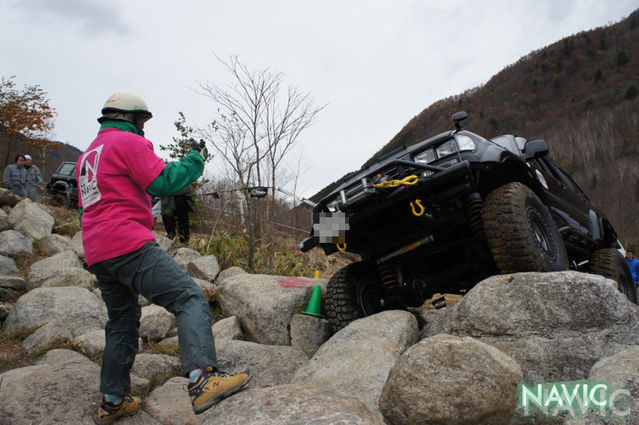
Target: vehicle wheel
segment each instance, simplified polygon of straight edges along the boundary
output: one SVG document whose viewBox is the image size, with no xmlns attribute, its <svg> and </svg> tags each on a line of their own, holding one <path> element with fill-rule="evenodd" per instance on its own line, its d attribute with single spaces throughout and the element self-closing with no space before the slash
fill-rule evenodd
<svg viewBox="0 0 639 425">
<path fill-rule="evenodd" d="M 532 271 L 542 272 L 551 271 L 567 270 L 569 266 L 567 255 L 562 239 L 547 208 L 530 188 L 519 182 L 511 182 L 493 191 L 486 199 L 482 216 L 487 239 L 495 262 L 501 273 L 510 273 Z"/>
<path fill-rule="evenodd" d="M 366 262 L 356 262 L 346 266 L 334 274 L 328 282 L 325 303 L 326 316 L 335 331 L 342 329 L 351 322 L 359 318 L 374 314 L 383 310 L 381 304 L 382 290 L 375 266 Z"/>
<path fill-rule="evenodd" d="M 637 292 L 629 269 L 626 262 L 621 254 L 615 248 L 606 248 L 595 251 L 588 264 L 588 272 L 599 275 L 614 280 L 617 284 L 618 290 L 622 293 L 634 304 L 638 304 Z"/>
</svg>

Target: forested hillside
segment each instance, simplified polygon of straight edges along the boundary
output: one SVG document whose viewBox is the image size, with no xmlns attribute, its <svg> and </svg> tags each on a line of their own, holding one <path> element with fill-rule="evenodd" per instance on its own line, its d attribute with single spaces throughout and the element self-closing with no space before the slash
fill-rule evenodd
<svg viewBox="0 0 639 425">
<path fill-rule="evenodd" d="M 639 248 L 639 218 L 636 208 L 639 197 L 639 49 L 639 9 L 626 19 L 616 24 L 573 35 L 527 55 L 494 76 L 484 85 L 436 102 L 411 119 L 392 140 L 373 156 L 369 162 L 400 145 L 411 145 L 452 127 L 451 115 L 458 110 L 465 110 L 471 117 L 463 123 L 465 128 L 489 138 L 501 134 L 515 134 L 530 139 L 544 138 L 551 146 L 551 154 L 591 196 L 606 213 L 626 244 Z M 312 198 L 319 199 L 337 185 L 336 181 Z"/>
</svg>

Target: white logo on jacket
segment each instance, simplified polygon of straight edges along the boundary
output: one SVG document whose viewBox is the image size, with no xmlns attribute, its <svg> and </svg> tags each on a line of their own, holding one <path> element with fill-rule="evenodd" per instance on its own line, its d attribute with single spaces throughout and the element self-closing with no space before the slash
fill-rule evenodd
<svg viewBox="0 0 639 425">
<path fill-rule="evenodd" d="M 83 208 L 85 208 L 97 202 L 101 199 L 101 193 L 98 186 L 98 170 L 100 155 L 104 145 L 101 145 L 87 152 L 83 156 L 80 165 L 80 172 L 79 183 L 81 194 L 81 200 Z"/>
</svg>

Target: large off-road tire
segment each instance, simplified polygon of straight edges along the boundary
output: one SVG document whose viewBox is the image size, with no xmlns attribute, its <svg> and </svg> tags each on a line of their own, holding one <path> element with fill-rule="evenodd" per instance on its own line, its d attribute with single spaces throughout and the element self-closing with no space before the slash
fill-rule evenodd
<svg viewBox="0 0 639 425">
<path fill-rule="evenodd" d="M 356 319 L 376 313 L 382 310 L 381 303 L 382 293 L 376 268 L 372 263 L 362 262 L 355 262 L 344 267 L 334 274 L 328 282 L 325 300 L 325 308 L 327 319 L 336 332 Z"/>
<path fill-rule="evenodd" d="M 485 233 L 495 262 L 501 273 L 509 273 L 533 271 L 541 272 L 567 270 L 569 266 L 567 254 L 561 237 L 548 209 L 530 188 L 519 182 L 512 182 L 495 189 L 485 200 L 482 215 Z"/>
<path fill-rule="evenodd" d="M 621 292 L 634 304 L 638 303 L 636 287 L 633 281 L 632 276 L 625 260 L 621 254 L 615 248 L 606 248 L 595 251 L 588 264 L 588 272 L 599 275 L 614 280 L 617 284 L 617 289 Z"/>
</svg>

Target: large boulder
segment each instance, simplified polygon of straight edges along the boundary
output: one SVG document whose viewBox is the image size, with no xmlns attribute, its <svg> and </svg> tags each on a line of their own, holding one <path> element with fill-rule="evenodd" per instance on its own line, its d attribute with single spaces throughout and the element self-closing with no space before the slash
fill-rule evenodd
<svg viewBox="0 0 639 425">
<path fill-rule="evenodd" d="M 13 230 L 7 230 L 0 233 L 0 255 L 15 258 L 27 255 L 33 255 L 33 246 L 30 240 L 20 232 Z"/>
<path fill-rule="evenodd" d="M 248 389 L 222 401 L 215 408 L 214 413 L 206 418 L 202 425 L 272 424 L 287 425 L 311 424 L 316 425 L 384 425 L 383 421 L 365 405 L 354 397 L 336 393 L 327 388 L 323 389 L 314 387 L 298 385 L 281 385 L 271 387 L 255 389 Z M 338 387 L 335 383 L 330 388 Z"/>
<path fill-rule="evenodd" d="M 330 338 L 331 334 L 330 325 L 326 319 L 302 314 L 297 314 L 292 317 L 290 326 L 291 342 L 291 346 L 301 349 L 309 358 L 313 356 L 322 344 Z"/>
<path fill-rule="evenodd" d="M 413 315 L 405 311 L 393 310 L 376 314 L 353 322 L 325 342 L 306 365 L 297 370 L 292 380 L 294 384 L 312 385 L 322 388 L 331 388 L 344 394 L 356 397 L 365 403 L 372 411 L 379 413 L 378 400 L 389 371 L 405 350 L 417 341 L 418 333 L 417 321 Z"/>
<path fill-rule="evenodd" d="M 211 282 L 215 280 L 220 271 L 220 267 L 217 258 L 213 255 L 208 255 L 204 256 L 198 257 L 188 263 L 186 267 L 187 272 L 193 277 Z"/>
<path fill-rule="evenodd" d="M 423 340 L 409 348 L 394 365 L 389 373 L 380 398 L 380 408 L 385 418 L 395 425 L 430 424 L 496 424 L 508 424 L 515 411 L 517 399 L 517 387 L 523 376 L 519 365 L 511 358 L 494 347 L 469 337 L 462 338 L 442 334 Z"/>
<path fill-rule="evenodd" d="M 82 268 L 76 267 L 70 267 L 68 268 L 57 268 L 42 270 L 35 272 L 30 272 L 28 282 L 30 288 L 45 287 L 54 287 L 73 286 L 80 287 L 93 291 L 97 286 L 97 278 L 93 274 Z"/>
<path fill-rule="evenodd" d="M 0 255 L 0 288 L 8 288 L 16 290 L 20 290 L 26 288 L 26 283 L 25 279 L 19 276 L 19 271 L 15 262 L 12 258 Z"/>
<path fill-rule="evenodd" d="M 23 345 L 32 357 L 33 356 L 59 346 L 68 344 L 72 339 L 71 332 L 62 323 L 57 320 L 53 320 L 39 328 L 32 334 L 23 341 Z"/>
<path fill-rule="evenodd" d="M 587 382 L 596 383 L 605 383 L 609 385 L 608 402 L 614 392 L 619 391 L 612 401 L 614 412 L 606 409 L 602 417 L 599 410 L 590 411 L 583 417 L 579 417 L 578 410 L 574 416 L 577 418 L 569 420 L 566 425 L 606 425 L 610 424 L 629 425 L 636 425 L 639 421 L 639 345 L 600 360 L 592 367 Z M 615 413 L 614 417 L 609 413 Z"/>
<path fill-rule="evenodd" d="M 138 376 L 145 378 L 152 382 L 164 382 L 169 378 L 175 376 L 181 376 L 183 372 L 180 360 L 176 357 L 160 354 L 154 354 L 142 353 L 136 355 L 134 363 L 132 367 L 131 372 Z"/>
<path fill-rule="evenodd" d="M 51 215 L 44 211 L 29 199 L 27 197 L 14 206 L 8 218 L 15 231 L 22 233 L 32 241 L 40 239 L 52 233 L 54 223 L 54 219 Z"/>
<path fill-rule="evenodd" d="M 166 425 L 200 425 L 209 417 L 216 417 L 217 413 L 217 407 L 210 408 L 201 414 L 196 416 L 193 411 L 186 389 L 189 381 L 188 378 L 178 377 L 172 377 L 162 385 L 154 389 L 143 401 L 143 409 L 147 412 L 160 423 Z"/>
<path fill-rule="evenodd" d="M 83 425 L 92 423 L 92 418 L 101 402 L 101 396 L 99 392 L 100 367 L 82 355 L 69 350 L 57 350 L 59 354 L 48 356 L 45 361 L 37 365 L 11 370 L 0 374 L 0 423 L 15 425 L 52 424 Z M 141 393 L 148 391 L 149 381 L 132 375 L 132 392 Z M 149 424 L 152 422 L 135 422 L 141 424 Z"/>
<path fill-rule="evenodd" d="M 614 282 L 600 276 L 571 272 L 525 273 L 494 276 L 481 282 L 447 313 L 440 328 L 445 333 L 460 336 L 471 336 L 496 347 L 515 359 L 521 366 L 525 379 L 529 382 L 585 379 L 593 365 L 602 358 L 639 344 L 639 319 L 632 304 L 617 290 Z"/>
<path fill-rule="evenodd" d="M 82 268 L 82 264 L 75 252 L 71 250 L 66 250 L 34 263 L 30 266 L 30 274 L 47 271 L 51 269 L 76 268 Z"/>
<path fill-rule="evenodd" d="M 54 320 L 64 324 L 74 337 L 92 330 L 104 328 L 107 320 L 106 307 L 95 295 L 86 289 L 77 287 L 58 287 L 54 288 L 38 288 L 30 291 L 19 298 L 5 321 L 4 329 L 10 332 L 37 328 Z"/>
<path fill-rule="evenodd" d="M 234 372 L 246 367 L 252 370 L 253 375 L 250 385 L 252 387 L 270 386 L 290 383 L 292 377 L 296 370 L 308 362 L 306 355 L 299 349 L 287 346 L 264 345 L 246 341 L 233 340 L 227 342 L 216 349 L 219 369 L 226 371 Z"/>
<path fill-rule="evenodd" d="M 239 274 L 246 274 L 247 272 L 241 268 L 236 266 L 233 266 L 221 271 L 217 276 L 215 282 L 216 286 L 220 284 L 226 279 Z"/>
<path fill-rule="evenodd" d="M 192 249 L 188 248 L 179 248 L 176 252 L 173 257 L 176 263 L 186 270 L 189 263 L 201 256 L 198 252 Z"/>
<path fill-rule="evenodd" d="M 212 331 L 215 341 L 216 347 L 220 347 L 233 340 L 244 340 L 244 334 L 241 328 L 239 321 L 235 316 L 230 316 L 232 317 L 225 318 L 216 322 L 212 325 Z"/>
<path fill-rule="evenodd" d="M 289 325 L 291 318 L 306 305 L 316 284 L 325 284 L 324 280 L 266 275 L 238 274 L 224 280 L 219 284 L 216 297 L 221 308 L 226 316 L 236 316 L 240 322 L 248 340 L 264 344 L 275 345 L 290 345 Z"/>
<path fill-rule="evenodd" d="M 41 240 L 39 242 L 39 249 L 48 256 L 52 256 L 66 250 L 74 250 L 75 246 L 71 238 L 58 234 L 51 234 L 46 236 Z"/>
<path fill-rule="evenodd" d="M 170 330 L 176 326 L 176 319 L 174 315 L 161 306 L 155 305 L 149 305 L 141 309 L 140 328 L 140 336 L 144 338 L 148 338 L 152 340 L 158 340 L 166 338 Z"/>
</svg>

